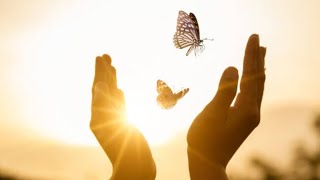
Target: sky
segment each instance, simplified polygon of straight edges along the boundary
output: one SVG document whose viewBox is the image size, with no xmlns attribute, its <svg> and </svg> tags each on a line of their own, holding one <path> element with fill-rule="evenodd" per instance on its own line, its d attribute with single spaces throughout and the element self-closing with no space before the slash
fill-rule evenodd
<svg viewBox="0 0 320 180">
<path fill-rule="evenodd" d="M 266 64 L 266 82 L 262 110 L 262 122 L 249 139 L 248 147 L 253 148 L 249 152 L 273 144 L 286 144 L 289 139 L 309 137 L 308 123 L 297 118 L 312 118 L 312 114 L 319 110 L 320 90 L 319 78 L 320 56 L 318 52 L 320 45 L 320 0 L 281 0 L 255 0 L 201 1 L 162 1 L 156 2 L 142 1 L 97 1 L 1 0 L 0 5 L 0 89 L 0 127 L 3 134 L 0 138 L 4 148 L 21 143 L 17 137 L 32 139 L 51 140 L 63 144 L 99 148 L 96 141 L 89 128 L 91 95 L 91 89 L 94 72 L 95 57 L 106 53 L 111 56 L 118 75 L 118 86 L 124 91 L 127 105 L 129 121 L 142 131 L 154 148 L 165 148 L 176 138 L 185 135 L 192 120 L 211 99 L 216 91 L 219 79 L 224 69 L 229 66 L 234 66 L 241 71 L 245 45 L 250 34 L 259 33 L 261 45 L 267 47 Z M 185 56 L 187 49 L 180 50 L 175 48 L 172 41 L 179 9 L 194 13 L 198 20 L 201 38 L 213 38 L 215 41 L 205 41 L 205 50 L 198 56 Z M 188 94 L 170 111 L 161 110 L 156 104 L 156 82 L 161 78 L 177 91 L 183 88 L 190 88 Z M 286 134 L 273 143 L 270 133 L 275 131 Z M 174 141 L 182 145 L 177 149 L 183 149 L 186 145 L 183 138 Z M 7 165 L 14 161 L 7 158 Z M 187 162 L 183 158 L 179 163 Z M 284 152 L 273 152 L 278 155 Z M 160 154 L 157 159 L 162 160 Z"/>
</svg>

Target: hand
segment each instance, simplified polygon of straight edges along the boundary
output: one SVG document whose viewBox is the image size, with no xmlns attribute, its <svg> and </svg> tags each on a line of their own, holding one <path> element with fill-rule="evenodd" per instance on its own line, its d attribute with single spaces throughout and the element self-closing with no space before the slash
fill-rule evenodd
<svg viewBox="0 0 320 180">
<path fill-rule="evenodd" d="M 115 180 L 119 179 L 144 180 L 151 180 L 155 179 L 156 173 L 156 168 L 148 143 L 140 131 L 126 123 L 124 95 L 121 90 L 117 88 L 116 70 L 111 64 L 111 59 L 107 54 L 96 58 L 95 76 L 92 89 L 92 111 L 90 127 L 95 136 L 109 158 L 113 166 L 113 173 L 111 179 Z"/>
<path fill-rule="evenodd" d="M 230 106 L 235 97 L 237 90 L 238 76 L 238 72 L 236 68 L 232 67 L 227 68 L 222 75 L 217 93 L 213 99 L 195 119 L 190 128 L 187 136 L 188 146 L 188 152 L 189 168 L 191 179 L 228 179 L 225 170 L 228 163 L 236 151 L 248 136 L 260 122 L 260 110 L 264 87 L 265 75 L 264 70 L 264 59 L 266 52 L 266 48 L 259 46 L 259 36 L 254 34 L 249 38 L 245 52 L 243 67 L 243 72 L 240 84 L 240 91 L 235 101 L 234 106 Z"/>
</svg>

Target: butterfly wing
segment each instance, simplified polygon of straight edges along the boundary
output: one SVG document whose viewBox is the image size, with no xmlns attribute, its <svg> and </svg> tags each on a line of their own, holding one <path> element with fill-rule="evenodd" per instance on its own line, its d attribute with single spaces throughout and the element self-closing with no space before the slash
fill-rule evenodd
<svg viewBox="0 0 320 180">
<path fill-rule="evenodd" d="M 197 45 L 194 45 L 190 46 L 190 47 L 187 52 L 186 55 L 187 56 L 193 51 L 191 50 L 195 50 L 196 46 Z"/>
<path fill-rule="evenodd" d="M 173 39 L 174 39 L 174 44 L 176 48 L 182 49 L 186 47 L 194 45 L 193 44 L 193 40 L 194 38 L 192 33 L 190 33 L 190 29 L 186 27 L 188 27 L 192 26 L 193 23 L 188 14 L 183 11 L 179 11 L 179 13 L 177 21 L 176 32 Z"/>
<path fill-rule="evenodd" d="M 175 98 L 178 100 L 182 98 L 189 92 L 189 88 L 185 88 L 187 89 L 184 89 L 179 92 L 175 94 Z"/>
<path fill-rule="evenodd" d="M 200 42 L 199 35 L 199 27 L 195 16 L 191 12 L 190 15 L 189 15 L 183 11 L 179 11 L 179 15 L 177 21 L 176 32 L 173 39 L 175 47 L 181 49 L 185 48 L 190 46 L 190 47 L 186 54 L 188 56 L 192 51 L 192 50 L 196 48 Z"/>
<path fill-rule="evenodd" d="M 157 92 L 159 93 L 157 97 L 157 103 L 159 106 L 160 107 L 164 109 L 168 109 L 172 108 L 175 104 L 174 97 L 174 95 L 172 91 L 168 85 L 164 82 L 162 80 L 158 80 L 157 83 Z"/>
<path fill-rule="evenodd" d="M 193 13 L 189 13 L 189 16 L 193 23 L 195 28 L 195 32 L 198 40 L 200 40 L 200 32 L 198 23 L 196 17 Z"/>
<path fill-rule="evenodd" d="M 173 96 L 173 93 L 171 89 L 164 81 L 160 80 L 158 80 L 157 83 L 157 92 L 160 94 L 170 94 L 168 95 L 172 94 Z"/>
<path fill-rule="evenodd" d="M 177 23 L 176 30 L 180 32 L 189 32 L 189 29 L 186 27 L 190 27 L 193 26 L 193 22 L 190 18 L 188 14 L 183 11 L 179 11 L 178 17 L 177 19 Z"/>
</svg>

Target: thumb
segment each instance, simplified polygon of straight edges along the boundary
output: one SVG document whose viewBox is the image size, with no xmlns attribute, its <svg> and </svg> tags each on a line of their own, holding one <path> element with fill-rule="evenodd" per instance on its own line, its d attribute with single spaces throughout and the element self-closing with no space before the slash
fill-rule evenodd
<svg viewBox="0 0 320 180">
<path fill-rule="evenodd" d="M 228 111 L 237 91 L 238 78 L 238 71 L 236 68 L 232 67 L 228 67 L 223 73 L 222 77 L 221 77 L 218 90 L 215 96 L 212 101 L 208 104 L 208 108 L 210 105 L 210 110 L 213 111 L 217 111 L 214 113 L 219 114 L 227 114 Z"/>
</svg>

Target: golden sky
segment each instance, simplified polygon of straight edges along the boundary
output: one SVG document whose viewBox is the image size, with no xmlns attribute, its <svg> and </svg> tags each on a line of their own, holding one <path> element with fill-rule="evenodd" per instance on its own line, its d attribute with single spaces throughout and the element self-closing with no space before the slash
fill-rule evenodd
<svg viewBox="0 0 320 180">
<path fill-rule="evenodd" d="M 262 46 L 267 46 L 266 67 L 267 78 L 262 111 L 272 122 L 264 123 L 252 134 L 254 143 L 250 147 L 266 144 L 270 141 L 268 131 L 281 122 L 272 121 L 280 117 L 273 114 L 286 114 L 287 109 L 297 109 L 305 113 L 305 108 L 315 109 L 319 107 L 320 97 L 319 69 L 320 63 L 319 49 L 320 45 L 320 0 L 284 0 L 280 1 L 270 0 L 195 1 L 182 2 L 162 1 L 157 2 L 141 1 L 97 1 L 1 0 L 0 5 L 0 80 L 1 98 L 0 105 L 1 129 L 11 136 L 1 137 L 8 144 L 17 132 L 43 138 L 49 138 L 69 144 L 84 145 L 97 144 L 89 129 L 91 93 L 91 88 L 94 72 L 95 57 L 107 53 L 113 58 L 113 63 L 117 70 L 119 87 L 123 89 L 126 97 L 129 120 L 143 131 L 153 145 L 168 146 L 168 141 L 180 133 L 184 134 L 195 116 L 213 96 L 222 71 L 229 66 L 236 66 L 241 73 L 242 59 L 247 38 L 253 33 L 259 33 Z M 214 38 L 214 41 L 205 41 L 206 50 L 198 57 L 185 56 L 186 50 L 178 50 L 174 46 L 172 41 L 179 9 L 194 13 L 197 17 L 202 38 Z M 190 92 L 171 111 L 163 111 L 156 106 L 156 79 L 163 79 L 178 90 L 184 87 L 190 88 Z M 296 119 L 291 127 L 285 130 L 290 140 L 299 124 L 308 125 Z M 300 130 L 301 134 L 305 134 L 306 130 Z M 182 142 L 180 148 L 184 147 L 186 143 Z M 183 159 L 179 163 L 183 164 L 187 159 Z M 310 117 L 308 114 L 300 117 Z"/>
</svg>

